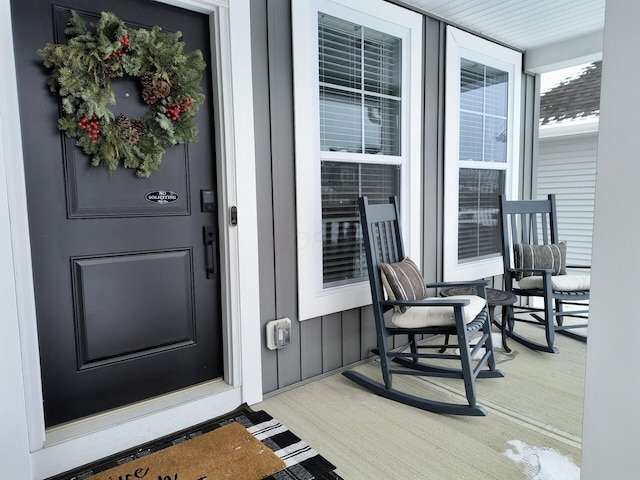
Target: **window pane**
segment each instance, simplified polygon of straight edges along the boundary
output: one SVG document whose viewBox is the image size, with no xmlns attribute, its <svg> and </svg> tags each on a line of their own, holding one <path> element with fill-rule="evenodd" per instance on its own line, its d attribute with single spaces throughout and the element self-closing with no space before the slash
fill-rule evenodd
<svg viewBox="0 0 640 480">
<path fill-rule="evenodd" d="M 494 115 L 506 118 L 508 110 L 508 73 L 491 67 L 486 67 L 486 72 L 485 93 L 486 97 L 485 104 L 487 114 Z"/>
<path fill-rule="evenodd" d="M 362 27 L 320 12 L 318 37 L 319 59 L 321 151 L 343 151 L 359 153 L 377 153 L 396 156 L 401 154 L 400 130 L 401 58 L 402 39 L 378 31 Z"/>
<path fill-rule="evenodd" d="M 367 92 L 373 92 L 393 96 L 400 96 L 401 39 L 370 29 L 364 28 L 364 87 Z"/>
<path fill-rule="evenodd" d="M 323 285 L 328 287 L 365 280 L 367 276 L 366 263 L 362 240 L 357 201 L 360 196 L 366 195 L 371 203 L 380 203 L 388 200 L 389 196 L 399 195 L 399 167 L 392 165 L 376 165 L 340 162 L 323 162 L 321 170 L 323 261 Z"/>
<path fill-rule="evenodd" d="M 319 13 L 319 29 L 318 33 L 319 39 L 319 78 L 320 82 L 357 89 L 361 89 L 361 63 L 362 59 L 361 48 L 361 27 L 352 23 L 325 14 Z"/>
<path fill-rule="evenodd" d="M 505 163 L 507 159 L 508 72 L 462 58 L 461 62 L 460 83 L 460 141 L 459 160 L 465 160 Z"/>
<path fill-rule="evenodd" d="M 504 192 L 505 186 L 505 170 L 460 169 L 459 183 L 458 238 L 458 258 L 460 262 L 476 260 L 480 257 L 500 255 L 501 251 L 498 196 Z"/>
<path fill-rule="evenodd" d="M 482 115 L 475 113 L 461 111 L 460 118 L 459 160 L 483 161 L 483 128 L 484 120 Z"/>
<path fill-rule="evenodd" d="M 460 87 L 460 109 L 472 111 L 480 113 L 484 113 L 484 65 L 461 58 Z"/>
<path fill-rule="evenodd" d="M 400 113 L 400 101 L 376 97 L 365 96 L 365 103 L 366 110 L 365 123 L 365 152 L 368 153 L 391 155 L 399 155 L 400 151 L 399 141 L 400 137 L 399 117 Z"/>
<path fill-rule="evenodd" d="M 505 118 L 486 117 L 485 120 L 484 145 L 484 161 L 503 163 L 507 161 L 506 155 L 507 151 L 507 123 Z"/>
<path fill-rule="evenodd" d="M 320 87 L 320 132 L 321 150 L 328 151 L 362 152 L 362 107 L 360 94 Z"/>
</svg>

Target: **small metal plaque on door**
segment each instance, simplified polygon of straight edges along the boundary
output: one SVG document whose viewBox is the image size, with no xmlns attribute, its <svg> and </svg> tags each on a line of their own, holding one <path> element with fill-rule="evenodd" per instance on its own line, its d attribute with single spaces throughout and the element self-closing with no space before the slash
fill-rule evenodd
<svg viewBox="0 0 640 480">
<path fill-rule="evenodd" d="M 145 196 L 146 200 L 152 203 L 161 204 L 165 204 L 172 203 L 178 200 L 179 196 L 176 192 L 160 190 L 156 191 L 148 192 Z"/>
</svg>

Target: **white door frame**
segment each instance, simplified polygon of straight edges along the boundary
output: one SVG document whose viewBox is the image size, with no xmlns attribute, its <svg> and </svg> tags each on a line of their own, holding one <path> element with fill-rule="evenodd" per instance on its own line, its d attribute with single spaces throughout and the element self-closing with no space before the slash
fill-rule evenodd
<svg viewBox="0 0 640 480">
<path fill-rule="evenodd" d="M 6 340 L 10 349 L 20 353 L 9 358 L 10 367 L 22 372 L 25 402 L 24 411 L 13 412 L 16 426 L 27 430 L 30 455 L 30 478 L 44 478 L 228 412 L 243 403 L 253 404 L 262 400 L 261 358 L 258 297 L 259 293 L 256 193 L 250 34 L 250 0 L 156 0 L 209 15 L 211 20 L 213 81 L 215 94 L 214 104 L 220 223 L 224 360 L 224 381 L 216 381 L 135 405 L 48 430 L 44 427 L 36 321 L 20 123 L 9 0 L 0 0 L 0 40 L 7 47 L 0 59 L 0 194 L 6 185 L 8 218 L 0 215 L 0 228 L 10 232 L 11 251 L 6 257 L 12 260 L 14 287 L 7 295 L 9 300 L 1 313 L 17 320 L 19 335 Z M 230 226 L 229 210 L 232 205 L 238 208 L 240 219 L 238 226 Z"/>
</svg>

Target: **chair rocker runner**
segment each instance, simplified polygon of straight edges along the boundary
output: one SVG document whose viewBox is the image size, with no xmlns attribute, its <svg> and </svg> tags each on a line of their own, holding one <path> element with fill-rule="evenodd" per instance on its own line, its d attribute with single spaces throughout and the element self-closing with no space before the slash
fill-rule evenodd
<svg viewBox="0 0 640 480">
<path fill-rule="evenodd" d="M 360 215 L 369 276 L 377 338 L 377 349 L 373 352 L 379 355 L 384 385 L 353 370 L 342 372 L 347 378 L 383 397 L 428 411 L 457 415 L 484 416 L 488 412 L 476 403 L 475 379 L 504 377 L 496 368 L 491 333 L 491 321 L 488 314 L 485 291 L 486 281 L 425 284 L 418 268 L 405 254 L 400 230 L 397 198 L 391 197 L 389 203 L 370 205 L 366 196 L 359 200 Z M 467 403 L 447 403 L 409 394 L 392 387 L 393 375 L 406 375 L 457 378 L 463 379 Z M 426 298 L 427 289 L 461 285 L 477 287 L 478 295 L 455 296 L 444 298 Z M 455 360 L 461 368 L 451 368 L 425 362 L 430 359 Z M 390 337 L 409 340 L 400 348 L 390 349 Z M 386 321 L 385 312 L 394 309 L 390 326 Z M 445 354 L 448 348 L 459 348 L 459 354 Z M 429 335 L 429 343 L 419 342 Z M 450 336 L 458 341 L 449 345 Z M 386 288 L 388 299 L 383 295 Z M 430 340 L 438 340 L 437 345 Z M 474 359 L 481 354 L 479 361 Z M 392 362 L 401 367 L 394 367 Z"/>
<path fill-rule="evenodd" d="M 518 200 L 508 201 L 503 194 L 499 198 L 501 225 L 502 249 L 504 265 L 504 289 L 515 294 L 520 299 L 516 305 L 507 307 L 506 312 L 508 316 L 503 324 L 507 330 L 506 334 L 523 345 L 533 349 L 551 353 L 559 353 L 554 345 L 555 333 L 562 334 L 586 342 L 587 336 L 572 330 L 586 328 L 590 283 L 590 274 L 568 273 L 568 269 L 589 269 L 589 266 L 566 265 L 566 242 L 559 242 L 555 195 L 551 194 L 544 200 Z M 544 328 L 546 343 L 542 343 L 515 331 L 516 322 L 535 324 Z M 577 318 L 582 320 L 578 323 L 566 323 L 565 318 Z M 542 299 L 542 306 L 532 304 L 534 298 Z"/>
</svg>

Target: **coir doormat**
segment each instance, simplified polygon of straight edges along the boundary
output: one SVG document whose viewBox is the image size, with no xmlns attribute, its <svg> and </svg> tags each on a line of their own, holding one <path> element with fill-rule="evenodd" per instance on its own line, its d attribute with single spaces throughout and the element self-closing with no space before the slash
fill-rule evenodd
<svg viewBox="0 0 640 480">
<path fill-rule="evenodd" d="M 116 480 L 126 478 L 126 474 L 142 476 L 155 480 L 216 480 L 220 479 L 249 480 L 259 479 L 272 480 L 343 480 L 334 472 L 335 467 L 311 447 L 264 411 L 253 412 L 248 406 L 244 405 L 232 413 L 189 429 L 54 477 L 47 480 Z M 199 474 L 201 463 L 213 459 L 208 471 Z M 160 458 L 163 462 L 156 462 L 156 458 Z"/>
</svg>

